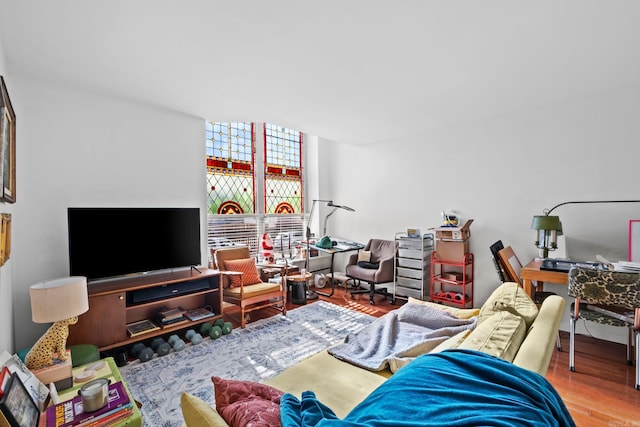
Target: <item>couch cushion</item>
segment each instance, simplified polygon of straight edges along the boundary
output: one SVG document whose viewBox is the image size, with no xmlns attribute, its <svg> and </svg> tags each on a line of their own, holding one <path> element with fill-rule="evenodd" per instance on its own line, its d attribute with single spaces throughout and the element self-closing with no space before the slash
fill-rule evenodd
<svg viewBox="0 0 640 427">
<path fill-rule="evenodd" d="M 183 392 L 181 396 L 181 409 L 184 421 L 187 427 L 228 427 L 228 425 L 224 419 L 217 413 L 215 409 L 205 402 L 197 397 L 185 392 Z"/>
<path fill-rule="evenodd" d="M 228 288 L 224 290 L 224 295 L 226 295 L 235 298 L 240 298 L 241 288 L 243 291 L 243 296 L 245 299 L 254 296 L 280 291 L 281 289 L 281 283 L 267 283 L 261 282 L 261 283 L 240 287 Z"/>
<path fill-rule="evenodd" d="M 495 312 L 507 311 L 524 319 L 527 328 L 532 324 L 538 314 L 538 309 L 536 305 L 526 292 L 517 284 L 513 282 L 506 282 L 499 286 L 491 295 L 483 305 L 480 311 L 478 322 L 481 323 L 486 319 L 491 317 Z"/>
<path fill-rule="evenodd" d="M 458 347 L 460 349 L 476 350 L 512 362 L 516 355 L 526 335 L 527 328 L 523 318 L 507 311 L 499 311 L 488 317 L 474 329 Z"/>
<path fill-rule="evenodd" d="M 228 380 L 213 376 L 212 380 L 214 387 L 216 407 L 218 412 L 230 426 L 280 426 L 280 399 L 283 393 L 275 388 L 262 384 L 249 381 Z"/>
<path fill-rule="evenodd" d="M 231 271 L 235 271 L 243 273 L 242 276 L 230 275 L 231 285 L 230 283 L 231 288 L 240 286 L 241 284 L 248 285 L 256 284 L 261 282 L 260 276 L 259 276 L 255 262 L 252 258 L 247 258 L 245 259 L 225 260 L 224 263 L 225 270 Z"/>
<path fill-rule="evenodd" d="M 303 391 L 312 389 L 321 401 L 325 403 L 340 417 L 345 416 L 353 407 L 356 403 L 362 400 L 373 390 L 391 376 L 391 371 L 372 372 L 340 360 L 330 355 L 326 349 L 308 358 L 265 381 L 265 383 L 284 391 L 300 396 Z"/>
</svg>

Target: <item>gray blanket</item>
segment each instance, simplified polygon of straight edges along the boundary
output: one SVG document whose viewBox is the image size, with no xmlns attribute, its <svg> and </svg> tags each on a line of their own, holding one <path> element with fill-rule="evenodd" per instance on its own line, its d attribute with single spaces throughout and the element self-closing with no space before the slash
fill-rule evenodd
<svg viewBox="0 0 640 427">
<path fill-rule="evenodd" d="M 374 371 L 381 371 L 388 367 L 394 372 L 418 356 L 429 352 L 448 338 L 474 327 L 476 322 L 476 318 L 466 319 L 460 319 L 448 312 L 420 304 L 407 303 L 400 308 L 386 314 L 356 333 L 350 333 L 342 343 L 329 348 L 328 352 L 337 358 L 366 369 Z"/>
</svg>

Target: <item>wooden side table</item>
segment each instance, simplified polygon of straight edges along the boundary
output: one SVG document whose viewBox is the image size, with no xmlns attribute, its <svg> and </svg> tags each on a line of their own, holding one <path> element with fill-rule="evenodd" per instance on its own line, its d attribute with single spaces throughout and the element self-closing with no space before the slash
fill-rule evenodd
<svg viewBox="0 0 640 427">
<path fill-rule="evenodd" d="M 307 284 L 308 280 L 312 277 L 312 273 L 308 272 L 299 274 L 286 277 L 287 281 L 287 289 L 291 288 L 291 302 L 295 304 L 306 304 L 307 300 L 306 294 L 307 292 Z"/>
<path fill-rule="evenodd" d="M 86 381 L 80 382 L 76 381 L 76 377 L 84 372 L 87 367 L 98 362 L 91 362 L 73 369 L 73 383 L 72 387 L 67 389 L 58 391 L 58 395 L 61 402 L 71 399 L 77 395 L 80 387 L 88 381 L 99 378 L 105 378 L 110 379 L 112 383 L 120 381 L 125 387 L 130 399 L 134 402 L 132 415 L 114 425 L 118 427 L 142 427 L 142 416 L 132 395 L 119 370 L 112 356 L 101 360 L 105 362 L 103 367 L 95 371 L 95 376 Z"/>
</svg>

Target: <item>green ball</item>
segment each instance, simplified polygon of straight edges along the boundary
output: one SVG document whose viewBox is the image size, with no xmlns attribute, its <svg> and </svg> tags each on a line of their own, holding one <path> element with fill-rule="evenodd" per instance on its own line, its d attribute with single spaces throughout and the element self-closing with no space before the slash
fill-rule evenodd
<svg viewBox="0 0 640 427">
<path fill-rule="evenodd" d="M 221 318 L 215 319 L 214 326 L 218 326 L 222 328 L 222 327 L 225 323 L 225 321 Z"/>
<path fill-rule="evenodd" d="M 204 336 L 209 335 L 210 332 L 213 325 L 209 322 L 204 322 L 206 323 L 201 324 L 200 329 L 200 334 Z"/>
<path fill-rule="evenodd" d="M 222 334 L 227 335 L 231 333 L 232 329 L 232 324 L 229 322 L 224 322 L 223 326 L 222 327 Z"/>
<path fill-rule="evenodd" d="M 216 339 L 222 336 L 222 329 L 218 326 L 213 326 L 210 331 L 209 334 L 209 335 L 212 339 Z"/>
</svg>

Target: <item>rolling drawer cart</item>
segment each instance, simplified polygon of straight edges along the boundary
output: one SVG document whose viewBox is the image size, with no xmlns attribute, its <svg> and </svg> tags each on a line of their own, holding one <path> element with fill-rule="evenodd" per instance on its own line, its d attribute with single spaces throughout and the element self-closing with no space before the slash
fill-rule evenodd
<svg viewBox="0 0 640 427">
<path fill-rule="evenodd" d="M 431 257 L 434 247 L 434 238 L 433 234 L 426 234 L 419 236 L 411 237 L 406 233 L 396 233 L 395 238 L 397 249 L 395 261 L 394 288 L 394 298 L 406 298 L 411 297 L 423 300 L 428 300 L 430 291 L 430 263 Z"/>
</svg>

